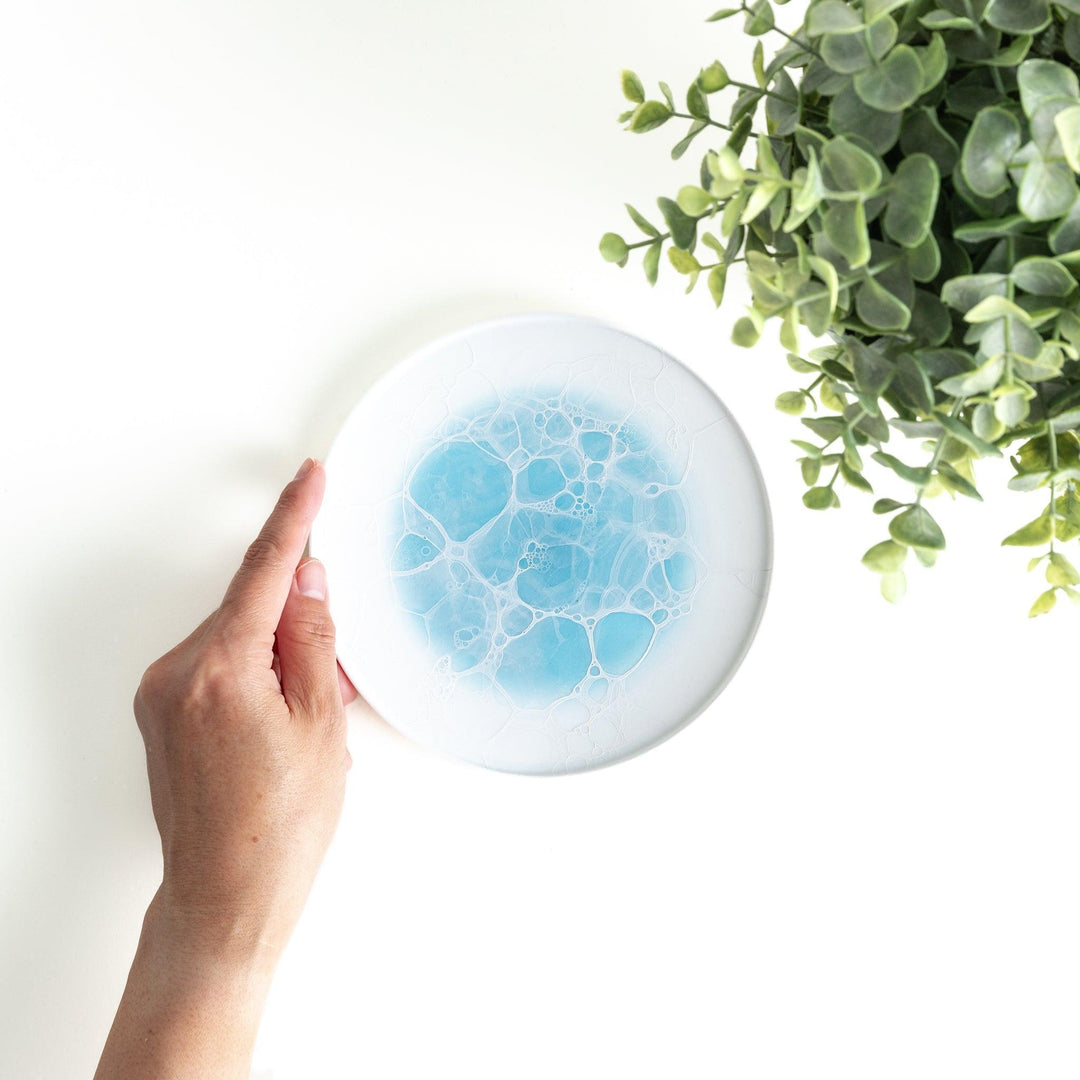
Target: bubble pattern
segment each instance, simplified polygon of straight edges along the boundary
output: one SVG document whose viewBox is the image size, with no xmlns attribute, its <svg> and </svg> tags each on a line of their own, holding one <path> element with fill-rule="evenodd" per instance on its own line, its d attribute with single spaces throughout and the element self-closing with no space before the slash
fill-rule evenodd
<svg viewBox="0 0 1080 1080">
<path fill-rule="evenodd" d="M 663 632 L 690 609 L 705 566 L 690 537 L 688 509 L 670 455 L 641 428 L 596 406 L 523 393 L 503 396 L 498 407 L 444 421 L 423 448 L 405 483 L 389 561 L 397 597 L 431 652 L 436 671 L 452 683 L 465 678 L 470 690 L 503 692 L 518 709 L 544 710 L 573 695 L 594 714 L 618 694 L 621 682 L 641 666 Z"/>
</svg>

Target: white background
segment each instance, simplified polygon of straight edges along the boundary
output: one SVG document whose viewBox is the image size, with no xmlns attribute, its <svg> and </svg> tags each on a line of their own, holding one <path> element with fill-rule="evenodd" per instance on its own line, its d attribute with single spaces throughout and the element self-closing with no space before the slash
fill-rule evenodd
<svg viewBox="0 0 1080 1080">
<path fill-rule="evenodd" d="M 142 669 L 210 611 L 281 486 L 307 453 L 324 454 L 339 422 L 375 375 L 424 341 L 480 318 L 539 308 L 597 315 L 660 344 L 715 386 L 757 448 L 775 512 L 776 564 L 770 604 L 753 651 L 723 696 L 682 734 L 641 758 L 595 773 L 545 781 L 488 773 L 419 751 L 359 706 L 351 710 L 353 767 L 343 822 L 273 988 L 255 1060 L 261 1077 L 694 1078 L 1075 1077 L 1080 1069 L 1080 882 L 1076 854 L 1080 741 L 1075 701 L 1076 613 L 1025 620 L 1039 583 L 998 539 L 1039 512 L 1042 498 L 1003 492 L 1008 465 L 984 470 L 987 505 L 940 505 L 951 546 L 935 571 L 916 573 L 903 607 L 887 608 L 857 558 L 884 533 L 865 496 L 845 493 L 842 513 L 806 512 L 790 444 L 800 425 L 772 410 L 774 394 L 796 384 L 774 343 L 746 353 L 726 344 L 740 295 L 718 315 L 704 294 L 685 298 L 671 272 L 651 291 L 636 266 L 619 272 L 596 254 L 600 233 L 625 226 L 624 199 L 642 208 L 694 178 L 698 151 L 676 165 L 666 153 L 683 128 L 635 138 L 617 126 L 621 66 L 682 89 L 716 55 L 747 73 L 750 49 L 733 24 L 705 26 L 708 7 L 689 0 L 406 0 L 396 3 L 65 2 L 8 5 L 0 44 L 0 347 L 4 376 L 0 410 L 0 689 L 0 1075 L 25 1080 L 90 1076 L 118 998 L 160 863 L 130 700 Z"/>
</svg>

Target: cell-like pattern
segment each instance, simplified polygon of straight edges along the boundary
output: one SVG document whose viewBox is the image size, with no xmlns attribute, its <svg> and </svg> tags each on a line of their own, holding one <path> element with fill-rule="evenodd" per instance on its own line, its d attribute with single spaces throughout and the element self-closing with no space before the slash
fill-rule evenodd
<svg viewBox="0 0 1080 1080">
<path fill-rule="evenodd" d="M 391 539 L 390 566 L 398 597 L 431 651 L 435 668 L 451 680 L 468 677 L 469 685 L 504 693 L 519 710 L 543 710 L 572 695 L 596 711 L 616 694 L 622 681 L 643 664 L 659 637 L 690 609 L 703 569 L 691 539 L 688 509 L 668 453 L 628 419 L 562 398 L 539 399 L 526 393 L 502 397 L 500 406 L 445 421 L 425 447 L 403 486 L 398 527 Z"/>
</svg>

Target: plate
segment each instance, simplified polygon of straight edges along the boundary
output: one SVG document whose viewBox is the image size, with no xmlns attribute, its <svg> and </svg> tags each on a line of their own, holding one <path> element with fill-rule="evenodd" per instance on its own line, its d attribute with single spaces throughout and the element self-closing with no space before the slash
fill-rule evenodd
<svg viewBox="0 0 1080 1080">
<path fill-rule="evenodd" d="M 751 448 L 730 413 L 702 380 L 658 347 L 605 323 L 566 314 L 513 316 L 475 325 L 434 341 L 397 364 L 361 398 L 327 454 L 327 494 L 311 536 L 311 551 L 327 566 L 340 663 L 360 693 L 391 725 L 416 742 L 488 768 L 530 774 L 566 773 L 607 765 L 652 747 L 683 727 L 713 700 L 738 666 L 755 632 L 765 603 L 771 564 L 771 529 L 766 494 Z"/>
</svg>

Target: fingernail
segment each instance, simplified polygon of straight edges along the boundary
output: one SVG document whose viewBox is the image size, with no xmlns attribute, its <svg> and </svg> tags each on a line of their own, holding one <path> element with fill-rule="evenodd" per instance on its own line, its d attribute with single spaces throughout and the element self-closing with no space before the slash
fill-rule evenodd
<svg viewBox="0 0 1080 1080">
<path fill-rule="evenodd" d="M 309 474 L 316 465 L 316 460 L 310 457 L 305 459 L 296 474 L 293 480 L 297 480 L 302 478 Z"/>
<path fill-rule="evenodd" d="M 317 559 L 309 559 L 300 566 L 297 572 L 297 586 L 300 593 L 305 596 L 321 601 L 326 600 L 326 575 L 324 565 Z"/>
</svg>

